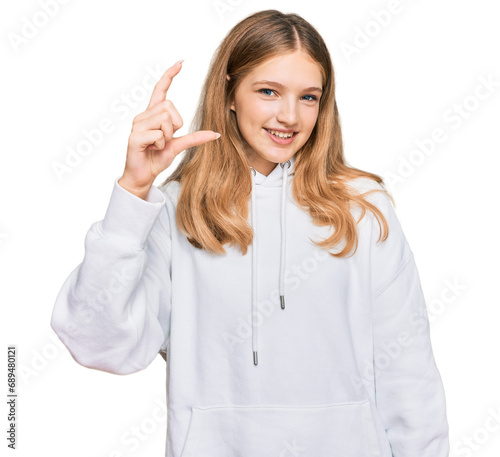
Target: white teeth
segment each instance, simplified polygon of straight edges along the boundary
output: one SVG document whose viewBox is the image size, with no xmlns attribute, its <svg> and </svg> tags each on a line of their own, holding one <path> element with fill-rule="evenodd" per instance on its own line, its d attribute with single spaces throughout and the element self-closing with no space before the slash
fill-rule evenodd
<svg viewBox="0 0 500 457">
<path fill-rule="evenodd" d="M 278 137 L 285 139 L 289 138 L 294 135 L 292 134 L 294 133 L 287 133 L 279 132 L 274 130 L 270 130 L 266 129 L 267 130 L 272 134 Z"/>
</svg>

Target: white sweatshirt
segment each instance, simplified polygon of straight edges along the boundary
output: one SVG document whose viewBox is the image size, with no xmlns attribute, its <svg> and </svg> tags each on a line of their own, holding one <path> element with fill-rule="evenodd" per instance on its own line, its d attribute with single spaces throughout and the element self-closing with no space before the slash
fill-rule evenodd
<svg viewBox="0 0 500 457">
<path fill-rule="evenodd" d="M 115 181 L 105 218 L 91 225 L 85 240 L 85 257 L 65 281 L 54 305 L 51 326 L 80 365 L 112 373 L 129 374 L 146 368 L 161 351 L 167 361 L 167 457 L 447 457 L 449 452 L 448 429 L 444 388 L 432 351 L 427 312 L 415 260 L 388 196 L 376 191 L 368 197 L 386 216 L 390 231 L 387 241 L 376 243 L 380 229 L 375 216 L 369 211 L 358 225 L 359 245 L 354 257 L 336 259 L 310 241 L 325 238 L 331 229 L 314 225 L 309 214 L 295 206 L 291 190 L 295 158 L 277 166 L 267 177 L 252 169 L 253 184 L 249 221 L 255 229 L 255 238 L 246 255 L 226 244 L 227 254 L 218 256 L 192 246 L 176 226 L 175 215 L 180 186 L 174 181 L 162 189 L 153 185 L 145 201 L 126 191 Z M 377 182 L 364 178 L 351 181 L 358 191 L 381 187 Z"/>
</svg>

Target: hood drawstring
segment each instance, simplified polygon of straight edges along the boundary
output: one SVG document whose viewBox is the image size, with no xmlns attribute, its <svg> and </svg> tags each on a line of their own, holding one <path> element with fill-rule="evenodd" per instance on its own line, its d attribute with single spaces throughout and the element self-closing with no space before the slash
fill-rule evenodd
<svg viewBox="0 0 500 457">
<path fill-rule="evenodd" d="M 252 226 L 254 230 L 254 236 L 252 244 L 252 336 L 252 345 L 254 366 L 258 364 L 258 328 L 256 323 L 258 310 L 257 305 L 257 246 L 258 238 L 256 218 L 255 189 L 255 177 L 256 171 L 251 167 L 252 175 Z M 279 289 L 281 309 L 285 309 L 284 285 L 285 263 L 286 237 L 286 230 L 285 213 L 287 190 L 288 170 L 291 166 L 290 159 L 289 161 L 280 164 L 283 170 L 282 175 L 281 224 L 281 240 L 280 263 L 280 270 Z M 287 166 L 285 169 L 285 163 Z"/>
</svg>

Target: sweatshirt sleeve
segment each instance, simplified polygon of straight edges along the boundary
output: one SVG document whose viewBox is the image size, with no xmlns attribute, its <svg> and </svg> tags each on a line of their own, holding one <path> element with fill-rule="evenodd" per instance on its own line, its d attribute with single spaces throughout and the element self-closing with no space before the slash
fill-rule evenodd
<svg viewBox="0 0 500 457">
<path fill-rule="evenodd" d="M 85 252 L 83 260 L 68 276 L 56 298 L 51 319 L 51 326 L 76 361 L 86 367 L 117 374 L 130 374 L 146 368 L 160 352 L 165 353 L 169 338 L 171 302 L 171 242 L 168 215 L 165 204 L 166 196 L 153 185 L 145 201 L 120 187 L 117 177 L 114 183 L 109 203 L 104 219 L 92 224 L 85 238 Z"/>
<path fill-rule="evenodd" d="M 449 457 L 448 427 L 444 386 L 433 355 L 427 309 L 415 260 L 389 198 L 380 192 L 376 192 L 374 199 L 386 218 L 389 226 L 389 238 L 384 242 L 375 243 L 379 234 L 378 224 L 374 221 L 375 230 L 372 235 L 372 275 L 373 331 L 375 390 L 377 408 L 381 416 L 394 457 Z"/>
</svg>

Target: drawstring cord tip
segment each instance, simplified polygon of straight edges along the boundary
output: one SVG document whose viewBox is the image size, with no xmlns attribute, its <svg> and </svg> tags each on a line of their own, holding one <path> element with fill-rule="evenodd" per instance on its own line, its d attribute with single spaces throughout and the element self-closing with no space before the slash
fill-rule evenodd
<svg viewBox="0 0 500 457">
<path fill-rule="evenodd" d="M 254 351 L 253 354 L 254 365 L 257 365 L 258 364 L 257 351 Z"/>
<path fill-rule="evenodd" d="M 284 309 L 285 309 L 285 301 L 284 296 L 280 296 L 281 308 Z"/>
</svg>

